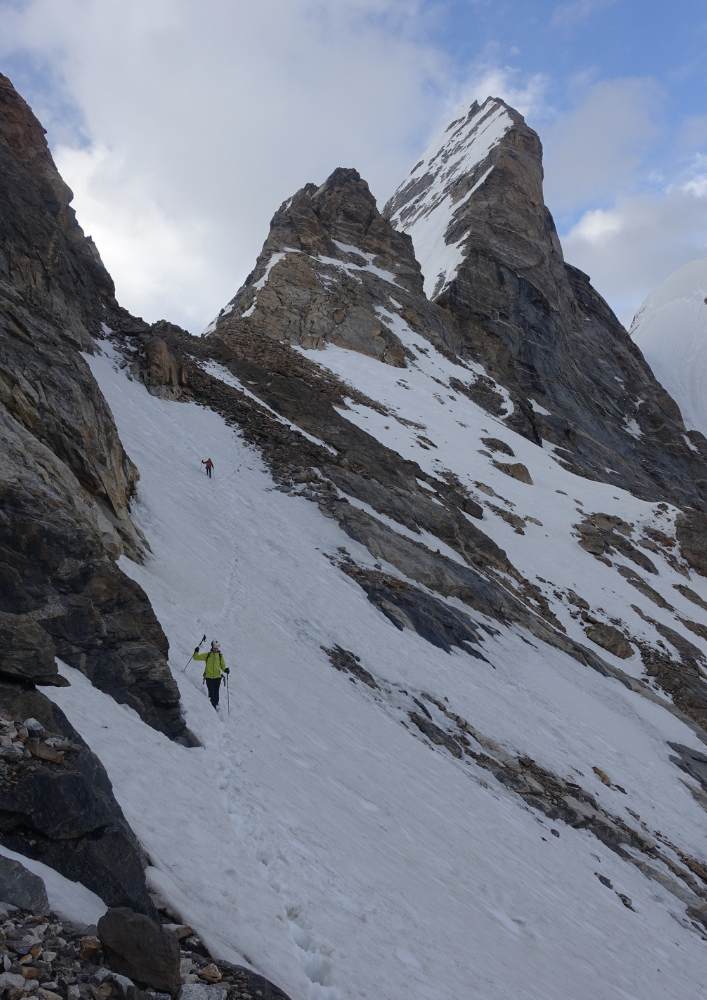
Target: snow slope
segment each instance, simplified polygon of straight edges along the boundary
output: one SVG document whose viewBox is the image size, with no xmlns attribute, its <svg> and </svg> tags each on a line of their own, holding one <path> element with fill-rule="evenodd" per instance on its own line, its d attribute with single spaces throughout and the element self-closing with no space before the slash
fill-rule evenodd
<svg viewBox="0 0 707 1000">
<path fill-rule="evenodd" d="M 172 669 L 178 679 L 189 725 L 205 743 L 199 750 L 176 746 L 67 667 L 71 687 L 51 689 L 51 695 L 104 762 L 124 812 L 152 858 L 151 881 L 222 957 L 250 963 L 297 998 L 320 1000 L 482 997 L 486 1000 L 643 1000 L 696 997 L 704 983 L 704 943 L 687 922 L 681 901 L 583 830 L 550 823 L 488 774 L 427 745 L 332 667 L 321 647 L 339 643 L 398 690 L 431 692 L 509 751 L 527 753 L 562 776 L 577 777 L 610 810 L 632 823 L 629 807 L 694 853 L 705 856 L 704 813 L 691 793 L 692 779 L 678 780 L 665 740 L 700 746 L 694 732 L 660 706 L 512 628 L 485 639 L 486 664 L 458 651 L 447 655 L 409 630 L 399 631 L 328 558 L 344 545 L 361 565 L 374 562 L 311 502 L 277 490 L 260 458 L 220 417 L 202 406 L 156 399 L 124 372 L 109 345 L 89 361 L 116 419 L 123 443 L 142 473 L 135 516 L 153 551 L 142 567 L 124 560 L 123 567 L 145 588 L 170 641 Z M 434 425 L 439 449 L 421 454 L 412 429 L 359 407 L 344 412 L 389 443 L 439 474 L 443 465 L 469 478 L 472 469 L 546 520 L 520 538 L 500 519 L 489 518 L 489 532 L 542 577 L 546 562 L 564 563 L 566 578 L 598 590 L 609 607 L 616 575 L 584 553 L 571 538 L 572 494 L 603 511 L 619 506 L 646 520 L 670 516 L 602 484 L 581 481 L 463 397 L 452 400 L 431 377 L 450 378 L 449 362 L 427 347 L 407 372 L 331 346 L 315 358 L 391 406 Z M 182 670 L 202 631 L 219 639 L 231 666 L 231 710 L 215 716 L 202 690 L 197 666 Z M 492 425 L 530 466 L 536 486 L 516 482 L 468 449 L 476 434 Z M 217 463 L 213 481 L 201 475 L 199 461 L 208 451 Z M 597 764 L 628 793 L 606 786 L 591 772 Z M 553 557 L 546 539 L 553 531 L 566 533 Z M 633 900 L 634 913 L 597 876 Z M 400 388 L 401 374 L 416 391 Z"/>
<path fill-rule="evenodd" d="M 679 405 L 686 427 L 707 435 L 707 394 L 704 389 L 707 375 L 707 258 L 686 264 L 675 272 L 655 291 L 649 296 L 634 318 L 630 332 L 646 358 L 658 380 Z"/>
<path fill-rule="evenodd" d="M 579 621 L 569 614 L 567 603 L 558 599 L 558 589 L 575 591 L 588 601 L 597 617 L 609 622 L 618 611 L 634 636 L 659 644 L 662 636 L 633 609 L 644 603 L 624 577 L 577 546 L 575 525 L 587 514 L 600 511 L 635 523 L 639 529 L 671 530 L 676 511 L 640 500 L 612 485 L 589 481 L 566 471 L 555 459 L 552 446 L 538 447 L 477 406 L 449 385 L 452 379 L 468 385 L 482 369 L 476 365 L 463 366 L 447 359 L 409 328 L 400 315 L 386 310 L 382 317 L 408 351 L 411 361 L 403 373 L 368 357 L 330 344 L 325 350 L 300 351 L 385 407 L 385 413 L 352 402 L 341 414 L 432 475 L 443 478 L 450 470 L 476 500 L 486 507 L 483 530 L 502 547 L 516 567 L 540 588 L 570 636 L 590 646 Z M 674 588 L 685 581 L 684 574 L 651 551 L 651 558 L 660 563 L 660 574 L 651 578 L 651 585 L 688 619 L 696 618 L 696 607 Z M 499 460 L 525 463 L 533 478 L 532 487 L 511 477 L 495 464 Z M 638 653 L 624 661 L 595 646 L 604 659 L 639 677 L 644 671 Z M 512 458 L 478 449 L 482 438 L 490 434 L 506 443 L 514 453 Z M 650 617 L 675 628 L 675 617 L 665 609 L 649 605 Z M 504 512 L 523 516 L 525 520 L 523 536 L 503 517 Z M 707 600 L 707 582 L 698 577 L 690 583 Z M 618 565 L 636 568 L 627 557 L 618 557 Z M 707 642 L 690 636 L 707 654 Z M 494 502 L 490 504 L 484 487 L 492 489 Z M 435 449 L 425 448 L 425 438 L 434 440 Z"/>
</svg>

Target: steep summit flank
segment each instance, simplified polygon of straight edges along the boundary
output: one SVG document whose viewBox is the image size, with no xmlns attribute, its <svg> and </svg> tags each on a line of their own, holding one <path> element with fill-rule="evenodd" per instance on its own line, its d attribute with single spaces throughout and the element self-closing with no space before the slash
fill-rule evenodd
<svg viewBox="0 0 707 1000">
<path fill-rule="evenodd" d="M 677 402 L 687 429 L 707 436 L 707 395 L 705 391 L 705 380 L 707 376 L 707 259 L 690 262 L 671 275 L 647 299 L 636 315 L 631 327 L 631 335 L 645 355 L 659 381 Z"/>
<path fill-rule="evenodd" d="M 444 134 L 437 150 L 431 149 L 389 201 L 384 213 L 399 229 L 410 234 L 425 275 L 425 288 L 456 328 L 459 354 L 480 363 L 510 393 L 514 408 L 505 421 L 529 439 L 554 446 L 556 457 L 565 467 L 587 477 L 624 485 L 644 498 L 668 498 L 704 507 L 706 483 L 702 463 L 696 464 L 696 451 L 707 454 L 707 445 L 701 441 L 688 442 L 678 409 L 651 373 L 640 352 L 585 274 L 565 263 L 554 223 L 543 199 L 542 145 L 536 133 L 526 125 L 521 115 L 496 98 L 490 98 L 481 105 L 472 104 L 467 116 L 454 122 Z"/>
<path fill-rule="evenodd" d="M 466 116 L 452 122 L 412 169 L 409 176 L 399 187 L 385 208 L 385 213 L 396 227 L 410 234 L 425 277 L 424 288 L 429 298 L 434 299 L 446 289 L 464 258 L 463 244 L 467 235 L 466 210 L 471 195 L 485 183 L 494 167 L 490 155 L 520 117 L 499 99 L 489 98 L 481 106 L 474 101 Z"/>
</svg>

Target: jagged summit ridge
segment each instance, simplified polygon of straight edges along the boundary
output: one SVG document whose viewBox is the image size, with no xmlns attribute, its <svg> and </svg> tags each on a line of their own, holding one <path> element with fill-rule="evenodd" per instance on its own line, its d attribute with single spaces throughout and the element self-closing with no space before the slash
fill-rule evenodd
<svg viewBox="0 0 707 1000">
<path fill-rule="evenodd" d="M 487 179 L 493 169 L 493 163 L 487 163 L 490 153 L 521 117 L 500 99 L 489 97 L 481 105 L 474 101 L 466 115 L 454 120 L 432 144 L 391 198 L 383 211 L 396 227 L 410 234 L 425 277 L 425 292 L 432 300 L 447 287 L 463 258 L 462 243 L 456 225 L 467 201 Z"/>
<path fill-rule="evenodd" d="M 368 186 L 355 169 L 337 168 L 322 185 L 307 184 L 281 205 L 271 221 L 270 230 L 254 268 L 243 285 L 209 327 L 207 333 L 227 338 L 242 334 L 270 337 L 304 348 L 320 348 L 330 342 L 403 367 L 406 351 L 391 327 L 381 316 L 381 309 L 407 309 L 412 325 L 425 330 L 425 337 L 445 342 L 444 325 L 424 297 L 422 274 L 409 235 L 396 230 L 378 210 Z"/>
</svg>

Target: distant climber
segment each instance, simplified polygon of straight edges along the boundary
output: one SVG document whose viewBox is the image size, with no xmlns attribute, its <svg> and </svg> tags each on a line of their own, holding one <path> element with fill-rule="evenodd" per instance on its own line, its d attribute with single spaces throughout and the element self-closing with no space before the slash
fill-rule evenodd
<svg viewBox="0 0 707 1000">
<path fill-rule="evenodd" d="M 208 478 L 212 478 L 212 473 L 214 468 L 214 464 L 211 458 L 209 457 L 205 460 L 201 460 L 201 464 L 205 466 L 206 473 Z"/>
<path fill-rule="evenodd" d="M 203 677 L 207 686 L 210 701 L 216 710 L 219 705 L 219 691 L 225 675 L 230 674 L 230 669 L 226 666 L 225 661 L 218 642 L 213 640 L 209 651 L 201 654 L 197 646 L 192 659 L 205 662 Z"/>
</svg>

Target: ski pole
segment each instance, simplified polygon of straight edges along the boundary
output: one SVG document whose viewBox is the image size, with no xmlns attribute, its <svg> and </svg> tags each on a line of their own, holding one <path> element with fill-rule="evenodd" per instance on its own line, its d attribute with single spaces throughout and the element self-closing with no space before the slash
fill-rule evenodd
<svg viewBox="0 0 707 1000">
<path fill-rule="evenodd" d="M 183 667 L 183 672 L 185 672 L 192 661 L 194 653 L 192 653 L 189 658 L 184 668 Z M 204 634 L 198 644 L 196 648 L 199 649 L 202 644 L 206 641 L 206 635 Z"/>
<path fill-rule="evenodd" d="M 227 673 L 226 677 L 227 699 L 227 711 L 230 716 L 230 695 L 229 680 L 229 676 Z"/>
</svg>

